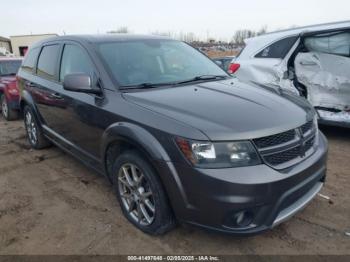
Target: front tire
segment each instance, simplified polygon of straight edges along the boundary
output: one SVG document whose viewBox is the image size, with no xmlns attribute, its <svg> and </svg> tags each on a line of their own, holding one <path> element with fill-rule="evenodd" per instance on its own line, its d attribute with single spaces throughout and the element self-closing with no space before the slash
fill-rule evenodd
<svg viewBox="0 0 350 262">
<path fill-rule="evenodd" d="M 26 130 L 28 140 L 32 148 L 37 149 L 42 149 L 47 147 L 50 146 L 50 142 L 47 140 L 43 134 L 41 127 L 40 127 L 36 118 L 32 110 L 29 106 L 25 106 L 23 111 L 25 128 Z"/>
<path fill-rule="evenodd" d="M 151 165 L 135 150 L 131 150 L 125 152 L 118 157 L 113 166 L 113 184 L 117 198 L 124 214 L 127 219 L 140 230 L 148 234 L 157 235 L 163 234 L 171 230 L 175 225 L 175 220 L 168 202 L 167 197 L 158 176 Z"/>
<path fill-rule="evenodd" d="M 1 97 L 1 111 L 4 118 L 8 121 L 14 120 L 18 119 L 19 113 L 18 111 L 14 110 L 9 107 L 8 102 L 5 95 L 3 94 Z"/>
</svg>

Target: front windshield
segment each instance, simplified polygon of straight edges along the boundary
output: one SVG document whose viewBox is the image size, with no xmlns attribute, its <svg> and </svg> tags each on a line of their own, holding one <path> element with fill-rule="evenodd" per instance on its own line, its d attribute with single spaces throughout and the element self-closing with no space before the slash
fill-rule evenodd
<svg viewBox="0 0 350 262">
<path fill-rule="evenodd" d="M 21 61 L 14 60 L 12 61 L 0 61 L 0 76 L 3 76 L 16 75 L 18 71 L 20 66 L 21 66 Z"/>
<path fill-rule="evenodd" d="M 108 43 L 103 43 L 98 45 L 98 50 L 114 78 L 118 81 L 121 86 L 127 86 L 140 85 L 146 83 L 152 84 L 173 83 L 184 81 L 200 76 L 228 76 L 225 72 L 212 61 L 196 50 L 183 42 L 172 40 L 166 40 L 152 39 L 148 40 L 124 41 Z"/>
</svg>

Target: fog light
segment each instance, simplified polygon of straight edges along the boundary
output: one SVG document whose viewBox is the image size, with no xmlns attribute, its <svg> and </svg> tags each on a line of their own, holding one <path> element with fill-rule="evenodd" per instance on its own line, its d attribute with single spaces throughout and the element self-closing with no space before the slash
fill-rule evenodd
<svg viewBox="0 0 350 262">
<path fill-rule="evenodd" d="M 240 211 L 234 215 L 234 221 L 237 226 L 242 227 L 248 227 L 253 221 L 253 213 L 248 211 Z"/>
</svg>

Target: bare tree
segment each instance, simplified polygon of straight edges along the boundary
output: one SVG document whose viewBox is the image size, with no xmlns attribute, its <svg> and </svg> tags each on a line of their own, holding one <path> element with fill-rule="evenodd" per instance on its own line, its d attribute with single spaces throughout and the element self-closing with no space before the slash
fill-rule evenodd
<svg viewBox="0 0 350 262">
<path fill-rule="evenodd" d="M 115 30 L 107 31 L 107 33 L 112 34 L 128 33 L 130 33 L 129 29 L 127 28 L 129 27 L 123 26 L 120 27 Z"/>
<path fill-rule="evenodd" d="M 267 31 L 267 27 L 265 24 L 260 30 L 256 31 L 251 30 L 247 29 L 237 30 L 234 34 L 232 38 L 231 42 L 237 45 L 244 45 L 244 41 L 245 39 L 260 35 L 265 34 Z"/>
<path fill-rule="evenodd" d="M 262 26 L 260 30 L 258 31 L 256 35 L 262 35 L 266 33 L 267 33 L 267 25 L 263 25 L 265 26 Z"/>
</svg>

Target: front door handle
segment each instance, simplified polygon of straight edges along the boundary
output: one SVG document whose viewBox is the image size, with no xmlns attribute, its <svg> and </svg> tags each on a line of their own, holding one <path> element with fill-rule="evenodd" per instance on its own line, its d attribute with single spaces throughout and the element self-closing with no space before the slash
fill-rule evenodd
<svg viewBox="0 0 350 262">
<path fill-rule="evenodd" d="M 28 82 L 26 83 L 27 87 L 36 87 L 36 84 L 35 84 L 31 82 Z"/>
</svg>

